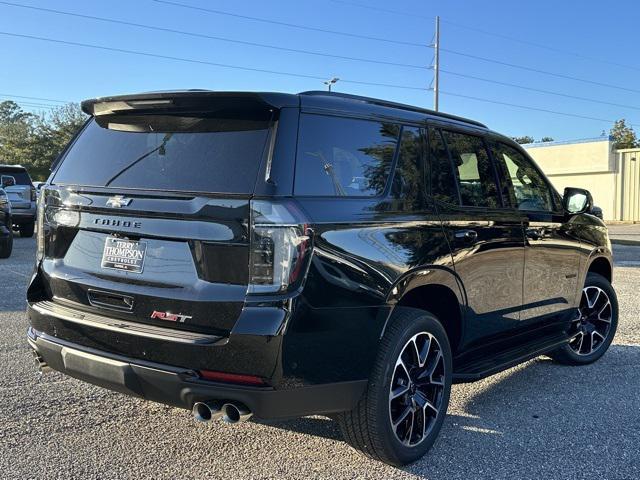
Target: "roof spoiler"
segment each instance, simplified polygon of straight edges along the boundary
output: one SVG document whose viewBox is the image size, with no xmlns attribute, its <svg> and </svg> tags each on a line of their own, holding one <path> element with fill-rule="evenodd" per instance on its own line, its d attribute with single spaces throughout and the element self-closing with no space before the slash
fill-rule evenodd
<svg viewBox="0 0 640 480">
<path fill-rule="evenodd" d="M 134 113 L 142 114 L 174 112 L 215 111 L 231 108 L 243 109 L 268 108 L 278 109 L 289 106 L 294 107 L 299 106 L 299 99 L 294 95 L 277 93 L 245 92 L 219 92 L 207 90 L 188 90 L 186 91 L 155 92 L 105 97 L 86 100 L 81 103 L 82 110 L 89 115 L 94 116 Z"/>
</svg>

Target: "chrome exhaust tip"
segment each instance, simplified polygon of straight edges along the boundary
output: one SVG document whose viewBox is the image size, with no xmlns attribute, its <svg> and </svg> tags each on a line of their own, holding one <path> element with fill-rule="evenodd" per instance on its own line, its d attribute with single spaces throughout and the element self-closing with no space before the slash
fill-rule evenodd
<svg viewBox="0 0 640 480">
<path fill-rule="evenodd" d="M 192 408 L 192 412 L 195 420 L 199 422 L 208 422 L 212 420 L 216 420 L 222 417 L 222 413 L 220 403 L 216 401 L 208 401 L 206 402 L 196 402 Z"/>
<path fill-rule="evenodd" d="M 225 403 L 222 407 L 222 420 L 226 423 L 232 424 L 249 420 L 252 416 L 252 412 L 245 406 L 241 404 L 229 403 Z"/>
<path fill-rule="evenodd" d="M 42 373 L 45 373 L 51 371 L 51 366 L 50 368 L 44 359 L 38 352 L 34 351 L 33 350 L 33 354 L 36 367 L 42 375 Z"/>
</svg>

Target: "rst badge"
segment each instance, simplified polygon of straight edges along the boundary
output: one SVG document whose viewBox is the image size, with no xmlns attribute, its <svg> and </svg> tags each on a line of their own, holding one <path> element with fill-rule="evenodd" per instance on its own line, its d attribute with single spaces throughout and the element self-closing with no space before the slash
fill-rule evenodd
<svg viewBox="0 0 640 480">
<path fill-rule="evenodd" d="M 192 319 L 192 316 L 183 315 L 179 314 L 174 314 L 167 312 L 156 311 L 154 310 L 151 315 L 150 318 L 158 319 L 162 320 L 175 322 L 179 323 L 183 323 L 187 320 Z"/>
<path fill-rule="evenodd" d="M 120 270 L 135 273 L 142 273 L 143 269 L 146 250 L 146 242 L 134 241 L 112 237 L 107 237 L 105 243 L 101 266 L 105 268 Z"/>
</svg>

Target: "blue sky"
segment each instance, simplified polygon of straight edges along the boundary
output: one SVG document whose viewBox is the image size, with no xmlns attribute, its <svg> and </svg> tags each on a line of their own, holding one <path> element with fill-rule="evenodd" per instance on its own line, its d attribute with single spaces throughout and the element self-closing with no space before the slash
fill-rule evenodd
<svg viewBox="0 0 640 480">
<path fill-rule="evenodd" d="M 614 3 L 567 1 L 480 1 L 361 0 L 239 1 L 170 0 L 184 4 L 318 28 L 427 45 L 432 42 L 435 15 L 441 15 L 441 44 L 444 49 L 621 87 L 616 89 L 492 63 L 444 51 L 440 54 L 442 70 L 621 105 L 605 105 L 441 73 L 441 88 L 444 92 L 609 120 L 626 118 L 629 123 L 640 125 L 640 65 L 637 20 L 640 16 L 638 1 L 622 0 Z M 255 72 L 58 44 L 0 34 L 0 100 L 15 95 L 74 101 L 96 96 L 154 90 L 193 88 L 295 92 L 323 88 L 321 80 Z M 434 75 L 429 69 L 387 65 L 303 54 L 142 29 L 3 5 L 0 1 L 0 32 L 37 36 L 210 62 L 330 78 L 428 88 Z M 152 0 L 71 1 L 11 0 L 17 3 L 269 45 L 427 67 L 432 62 L 432 48 L 388 43 L 287 27 L 177 7 Z M 442 94 L 440 110 L 481 120 L 492 128 L 509 135 L 553 136 L 557 141 L 593 137 L 610 128 L 610 122 L 569 117 Z M 432 92 L 342 82 L 335 87 L 339 91 L 378 97 L 431 108 L 433 101 Z M 18 101 L 53 104 L 49 101 L 13 98 Z M 41 107 L 24 106 L 35 111 Z"/>
</svg>

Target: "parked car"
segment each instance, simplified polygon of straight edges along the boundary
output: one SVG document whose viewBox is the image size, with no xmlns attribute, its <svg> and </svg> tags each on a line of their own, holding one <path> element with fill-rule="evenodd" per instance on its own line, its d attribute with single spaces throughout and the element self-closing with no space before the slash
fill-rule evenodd
<svg viewBox="0 0 640 480">
<path fill-rule="evenodd" d="M 475 121 L 382 100 L 325 92 L 293 94 L 186 91 L 109 97 L 84 101 L 81 108 L 92 117 L 60 158 L 40 198 L 37 267 L 28 290 L 29 341 L 41 370 L 51 368 L 109 389 L 190 410 L 198 421 L 222 420 L 231 423 L 251 418 L 277 419 L 317 414 L 336 418 L 349 444 L 372 457 L 397 466 L 416 460 L 430 449 L 444 420 L 452 383 L 475 381 L 545 353 L 565 364 L 582 365 L 597 361 L 609 347 L 617 328 L 618 306 L 612 282 L 611 248 L 604 222 L 589 213 L 593 201 L 586 189 L 566 189 L 562 198 L 520 145 Z"/>
<path fill-rule="evenodd" d="M 39 196 L 42 186 L 45 185 L 46 182 L 42 181 L 32 181 L 33 185 L 36 190 L 36 195 Z"/>
<path fill-rule="evenodd" d="M 14 227 L 19 229 L 21 237 L 32 237 L 34 233 L 35 222 L 36 218 L 36 190 L 26 169 L 19 165 L 0 165 L 0 174 L 1 184 L 7 194 L 12 207 Z"/>
<path fill-rule="evenodd" d="M 9 258 L 12 252 L 13 242 L 13 235 L 11 213 L 11 206 L 6 193 L 4 189 L 0 188 L 0 258 Z"/>
</svg>

